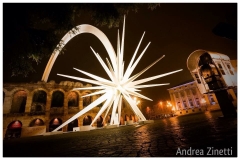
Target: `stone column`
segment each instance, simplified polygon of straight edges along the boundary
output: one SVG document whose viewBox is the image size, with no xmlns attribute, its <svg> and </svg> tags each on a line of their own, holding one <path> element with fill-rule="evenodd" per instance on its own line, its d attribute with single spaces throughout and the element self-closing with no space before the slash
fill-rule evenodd
<svg viewBox="0 0 240 160">
<path fill-rule="evenodd" d="M 3 106 L 3 114 L 6 114 L 11 112 L 12 101 L 12 97 L 9 93 L 5 93 L 5 96 Z"/>
<path fill-rule="evenodd" d="M 186 91 L 187 90 L 183 90 L 183 91 L 185 95 L 185 100 L 187 105 L 187 109 L 191 109 L 191 106 L 189 102 L 188 95 Z"/>
<path fill-rule="evenodd" d="M 50 110 L 51 106 L 52 94 L 51 93 L 47 93 L 47 97 L 45 109 L 45 118 L 46 132 L 50 131 L 49 130 L 50 116 Z"/>
<path fill-rule="evenodd" d="M 175 94 L 179 94 L 177 92 L 173 92 L 173 99 L 175 106 L 175 110 L 178 111 L 179 109 L 177 102 L 177 98 L 176 98 Z"/>
<path fill-rule="evenodd" d="M 69 93 L 64 93 L 64 98 L 63 113 L 63 122 L 67 121 L 68 119 L 68 99 L 67 94 Z M 63 128 L 63 132 L 66 132 L 67 130 L 68 125 L 65 125 Z"/>
<path fill-rule="evenodd" d="M 33 93 L 29 93 L 27 96 L 27 98 L 25 108 L 25 113 L 29 113 L 30 112 L 32 103 Z"/>
<path fill-rule="evenodd" d="M 79 100 L 79 111 L 83 109 L 83 99 L 80 95 Z"/>
<path fill-rule="evenodd" d="M 197 93 L 196 89 L 197 89 L 195 86 L 194 88 L 190 88 L 190 91 L 189 89 L 192 99 L 193 99 L 194 107 L 200 108 L 198 107 L 197 106 L 196 99 Z M 191 89 L 195 89 L 196 95 L 194 95 Z M 200 103 L 200 98 L 199 101 Z M 198 97 L 197 96 L 197 98 L 198 98 Z"/>
<path fill-rule="evenodd" d="M 177 92 L 179 99 L 180 104 L 181 102 L 181 107 L 183 111 L 183 108 L 186 108 L 184 106 L 182 97 L 180 91 L 181 93 L 181 89 L 179 92 Z"/>
</svg>

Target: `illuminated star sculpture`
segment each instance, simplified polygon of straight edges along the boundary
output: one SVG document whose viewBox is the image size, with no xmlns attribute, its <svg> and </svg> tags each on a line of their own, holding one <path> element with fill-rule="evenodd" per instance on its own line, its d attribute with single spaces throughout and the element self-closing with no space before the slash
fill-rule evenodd
<svg viewBox="0 0 240 160">
<path fill-rule="evenodd" d="M 140 121 L 146 121 L 146 119 L 142 113 L 137 106 L 132 96 L 139 97 L 148 100 L 152 101 L 151 99 L 139 93 L 138 94 L 140 88 L 154 87 L 156 86 L 167 85 L 170 83 L 160 84 L 154 84 L 140 85 L 140 84 L 159 78 L 181 71 L 182 69 L 151 77 L 138 80 L 136 79 L 164 57 L 164 55 L 162 56 L 144 69 L 138 73 L 132 76 L 131 75 L 137 65 L 150 44 L 150 41 L 148 44 L 139 56 L 136 58 L 137 53 L 140 45 L 144 36 L 145 32 L 143 34 L 130 62 L 125 71 L 124 70 L 124 63 L 123 59 L 124 51 L 125 22 L 125 21 L 125 17 L 124 17 L 122 37 L 121 44 L 120 43 L 119 31 L 118 30 L 117 53 L 108 50 L 108 54 L 110 58 L 110 62 L 106 57 L 106 64 L 102 59 L 99 54 L 94 51 L 92 47 L 90 47 L 96 57 L 106 72 L 110 79 L 110 80 L 105 79 L 87 72 L 74 68 L 76 70 L 92 78 L 93 79 L 89 79 L 60 74 L 57 75 L 69 78 L 97 85 L 92 87 L 82 88 L 75 88 L 72 90 L 100 90 L 81 97 L 97 95 L 102 95 L 86 107 L 80 111 L 57 128 L 53 132 L 58 130 L 95 107 L 102 103 L 103 105 L 95 117 L 90 125 L 91 125 L 102 115 L 104 111 L 106 111 L 103 120 L 104 121 L 112 106 L 112 111 L 111 116 L 110 125 L 119 124 L 121 115 L 121 111 L 122 103 L 123 98 L 128 102 L 133 111 Z"/>
</svg>

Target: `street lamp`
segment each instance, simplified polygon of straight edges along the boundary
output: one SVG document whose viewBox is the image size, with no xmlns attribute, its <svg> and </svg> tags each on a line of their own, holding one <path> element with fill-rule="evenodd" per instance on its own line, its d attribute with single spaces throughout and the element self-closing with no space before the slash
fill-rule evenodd
<svg viewBox="0 0 240 160">
<path fill-rule="evenodd" d="M 205 98 L 202 98 L 200 102 L 202 105 L 202 106 L 206 107 L 205 108 L 207 112 L 207 107 Z"/>
<path fill-rule="evenodd" d="M 173 105 L 172 110 L 172 116 L 174 116 L 175 112 L 175 107 Z"/>
</svg>

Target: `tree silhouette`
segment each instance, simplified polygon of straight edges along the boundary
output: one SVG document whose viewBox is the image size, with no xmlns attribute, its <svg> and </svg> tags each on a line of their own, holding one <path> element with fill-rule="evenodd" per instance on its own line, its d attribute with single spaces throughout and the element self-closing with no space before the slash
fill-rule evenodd
<svg viewBox="0 0 240 160">
<path fill-rule="evenodd" d="M 104 3 L 102 4 L 96 3 L 24 3 L 3 3 L 3 56 L 5 64 L 4 67 L 11 69 L 11 76 L 20 76 L 26 77 L 31 73 L 35 72 L 34 65 L 39 64 L 44 57 L 49 57 L 63 36 L 71 29 L 77 25 L 77 20 L 83 16 L 87 16 L 94 20 L 94 25 L 99 26 L 118 27 L 118 26 L 124 15 L 130 12 L 137 12 L 140 6 L 146 5 L 151 11 L 160 5 L 156 3 L 150 4 L 126 3 Z M 64 52 L 64 48 L 63 50 L 60 52 Z"/>
</svg>

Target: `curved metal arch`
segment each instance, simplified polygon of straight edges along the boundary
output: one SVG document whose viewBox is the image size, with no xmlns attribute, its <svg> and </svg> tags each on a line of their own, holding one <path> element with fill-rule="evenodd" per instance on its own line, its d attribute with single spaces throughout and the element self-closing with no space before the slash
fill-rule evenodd
<svg viewBox="0 0 240 160">
<path fill-rule="evenodd" d="M 73 38 L 78 35 L 82 33 L 90 33 L 96 36 L 102 43 L 107 51 L 110 58 L 112 62 L 115 62 L 116 60 L 116 55 L 112 45 L 106 35 L 101 31 L 97 28 L 91 25 L 85 24 L 81 24 L 83 25 L 79 25 L 76 27 L 77 29 L 74 28 L 67 33 L 61 40 L 60 42 L 63 42 L 63 44 L 58 44 L 56 48 L 61 47 L 60 49 L 55 49 L 52 54 L 47 64 L 41 80 L 47 82 L 49 75 L 53 65 L 55 62 L 62 48 Z M 116 65 L 116 64 L 112 64 L 115 71 Z"/>
</svg>

